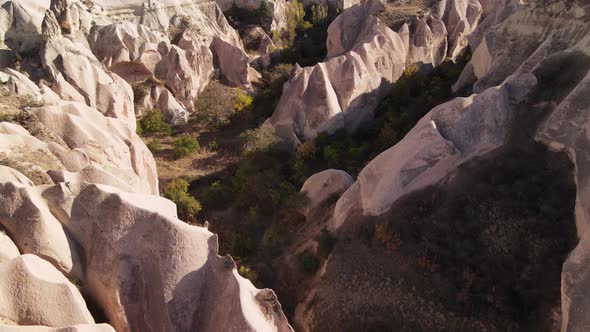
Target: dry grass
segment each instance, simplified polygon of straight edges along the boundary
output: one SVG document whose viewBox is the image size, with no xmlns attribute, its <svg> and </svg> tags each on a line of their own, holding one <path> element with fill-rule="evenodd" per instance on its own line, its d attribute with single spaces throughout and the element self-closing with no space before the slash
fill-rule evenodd
<svg viewBox="0 0 590 332">
<path fill-rule="evenodd" d="M 424 16 L 427 12 L 433 0 L 393 0 L 393 1 L 384 1 L 385 10 L 379 14 L 379 17 L 382 22 L 389 27 L 396 29 L 404 23 L 410 20 L 411 18 Z"/>
</svg>

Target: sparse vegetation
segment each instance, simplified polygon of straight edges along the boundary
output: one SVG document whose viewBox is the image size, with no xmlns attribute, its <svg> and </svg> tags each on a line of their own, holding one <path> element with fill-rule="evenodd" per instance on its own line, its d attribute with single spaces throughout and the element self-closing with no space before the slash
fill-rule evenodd
<svg viewBox="0 0 590 332">
<path fill-rule="evenodd" d="M 188 193 L 189 185 L 187 181 L 181 178 L 174 178 L 166 186 L 162 195 L 166 198 L 172 201 L 177 205 L 179 218 L 188 222 L 191 223 L 195 221 L 195 217 L 202 208 L 200 202 Z"/>
<path fill-rule="evenodd" d="M 266 127 L 261 127 L 256 129 L 248 130 L 241 134 L 240 137 L 243 142 L 243 148 L 244 154 L 247 154 L 255 152 L 261 152 L 268 151 L 274 148 L 278 141 L 278 140 L 270 128 Z"/>
<path fill-rule="evenodd" d="M 191 121 L 216 128 L 226 126 L 230 123 L 231 118 L 235 112 L 235 94 L 232 89 L 223 85 L 216 80 L 212 80 L 205 89 L 199 96 L 195 102 L 195 112 L 191 117 Z"/>
<path fill-rule="evenodd" d="M 157 153 L 161 151 L 162 149 L 162 147 L 159 140 L 158 139 L 154 139 L 146 144 L 147 148 L 153 153 Z"/>
<path fill-rule="evenodd" d="M 253 283 L 254 283 L 257 281 L 258 277 L 257 273 L 253 269 L 248 266 L 244 265 L 243 265 L 239 267 L 238 271 L 241 276 L 248 279 Z"/>
<path fill-rule="evenodd" d="M 192 154 L 195 152 L 199 151 L 200 147 L 199 141 L 195 137 L 188 135 L 183 135 L 176 139 L 172 142 L 174 154 L 176 158 L 183 158 Z"/>
<path fill-rule="evenodd" d="M 252 104 L 253 100 L 253 98 L 239 89 L 235 90 L 235 95 L 233 101 L 233 107 L 236 112 L 238 112 L 242 111 L 247 108 Z"/>
<path fill-rule="evenodd" d="M 137 129 L 137 133 L 140 134 L 151 135 L 156 134 L 169 135 L 173 132 L 169 124 L 165 122 L 162 112 L 158 108 L 150 110 L 146 113 L 142 119 L 138 122 Z"/>
</svg>

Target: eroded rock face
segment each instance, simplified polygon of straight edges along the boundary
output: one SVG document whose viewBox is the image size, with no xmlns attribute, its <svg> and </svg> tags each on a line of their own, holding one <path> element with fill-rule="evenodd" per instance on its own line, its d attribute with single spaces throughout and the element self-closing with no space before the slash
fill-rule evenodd
<svg viewBox="0 0 590 332">
<path fill-rule="evenodd" d="M 209 48 L 225 76 L 235 85 L 248 84 L 248 63 L 243 60 L 249 58 L 244 50 L 238 34 L 228 23 L 218 5 L 212 2 L 197 3 L 191 0 L 173 1 L 153 1 L 144 6 L 144 2 L 133 0 L 115 3 L 102 0 L 93 2 L 103 10 L 95 16 L 95 20 L 100 23 L 101 17 L 105 20 L 123 18 L 134 23 L 141 23 L 150 29 L 167 33 L 175 39 L 182 38 L 192 40 L 196 45 L 186 48 L 178 44 L 184 50 L 191 49 L 205 59 L 190 59 L 192 56 L 186 56 L 191 60 L 208 63 L 207 54 L 201 50 L 201 46 Z M 193 43 L 184 43 L 188 45 Z M 205 84 L 200 87 L 204 88 Z"/>
<path fill-rule="evenodd" d="M 315 66 L 299 69 L 291 80 L 285 84 L 282 96 L 272 116 L 265 124 L 274 129 L 276 135 L 282 139 L 288 147 L 294 147 L 306 140 L 314 139 L 319 132 L 331 132 L 343 128 L 353 130 L 363 123 L 372 118 L 374 110 L 380 101 L 390 89 L 392 84 L 400 77 L 407 64 L 418 63 L 439 65 L 447 55 L 455 59 L 467 45 L 467 36 L 477 25 L 482 9 L 477 1 L 449 0 L 437 4 L 425 18 L 415 19 L 409 24 L 404 25 L 399 32 L 395 32 L 380 22 L 376 15 L 383 10 L 383 5 L 377 1 L 369 1 L 351 8 L 336 18 L 330 26 L 327 43 L 328 53 L 328 60 Z"/>
<path fill-rule="evenodd" d="M 25 227 L 29 222 L 56 230 L 67 231 L 66 240 L 38 231 L 28 232 L 29 241 L 38 240 L 56 250 L 56 246 L 69 243 L 72 257 L 75 253 L 84 254 L 84 275 L 79 276 L 90 294 L 98 301 L 117 331 L 191 331 L 195 326 L 204 331 L 230 330 L 289 331 L 289 327 L 274 294 L 269 290 L 256 290 L 249 281 L 239 276 L 231 258 L 217 256 L 217 237 L 204 228 L 187 225 L 176 218 L 175 204 L 160 197 L 127 193 L 104 185 L 63 183 L 53 186 L 26 188 L 9 183 L 4 185 L 6 190 L 19 194 L 11 195 L 7 192 L 2 195 L 4 206 L 20 212 L 11 214 L 3 211 L 0 222 L 14 234 L 21 234 L 12 226 L 17 220 Z M 25 217 L 27 208 L 33 215 L 34 219 Z"/>
<path fill-rule="evenodd" d="M 493 152 L 508 147 L 512 139 L 526 139 L 543 143 L 552 150 L 565 152 L 574 165 L 573 174 L 577 188 L 576 195 L 575 219 L 580 242 L 564 263 L 561 284 L 561 330 L 566 331 L 579 331 L 589 324 L 587 292 L 588 285 L 587 266 L 590 261 L 590 252 L 588 248 L 587 163 L 588 137 L 584 132 L 587 125 L 588 81 L 590 66 L 589 40 L 586 35 L 588 23 L 576 16 L 585 13 L 588 5 L 581 1 L 566 2 L 547 1 L 543 3 L 515 4 L 491 9 L 489 5 L 484 6 L 485 19 L 472 40 L 478 41 L 471 65 L 466 68 L 466 73 L 476 82 L 473 88 L 477 94 L 464 98 L 458 98 L 435 108 L 427 115 L 397 144 L 377 157 L 362 170 L 357 180 L 344 194 L 337 203 L 331 227 L 335 235 L 374 217 L 385 216 L 396 203 L 421 189 L 441 187 L 446 183 L 452 182 L 461 166 L 480 158 L 493 158 Z M 297 317 L 298 321 L 313 322 L 315 312 L 311 306 L 299 311 L 306 313 L 305 317 Z M 350 248 L 342 245 L 337 255 L 353 254 L 359 248 Z M 333 263 L 332 268 L 342 273 L 342 261 Z M 462 84 L 471 84 L 462 76 Z M 326 269 L 331 270 L 330 261 Z"/>
<path fill-rule="evenodd" d="M 78 1 L 57 0 L 32 3 L 25 1 L 2 1 L 0 17 L 10 19 L 0 24 L 0 38 L 16 50 L 37 49 L 25 65 L 35 69 L 28 74 L 36 81 L 48 83 L 39 87 L 24 74 L 9 70 L 1 72 L 2 90 L 31 96 L 31 102 L 11 105 L 11 122 L 0 122 L 0 267 L 4 272 L 0 287 L 0 324 L 36 324 L 19 330 L 31 331 L 292 331 L 272 290 L 259 290 L 239 275 L 232 258 L 217 255 L 217 237 L 204 228 L 189 225 L 177 219 L 176 205 L 158 195 L 158 180 L 153 156 L 135 133 L 134 95 L 130 84 L 147 79 L 165 82 L 151 87 L 144 104 L 166 109 L 169 122 L 185 123 L 188 115 L 184 103 L 191 102 L 209 80 L 215 63 L 234 84 L 248 85 L 244 77 L 251 74 L 238 35 L 227 23 L 218 6 L 211 2 L 197 4 L 192 1 L 149 2 L 144 8 L 144 1 L 104 2 L 95 0 L 90 9 Z M 65 276 L 80 281 L 86 295 L 104 312 L 114 329 L 107 325 L 95 325 L 81 295 Z M 126 17 L 130 23 L 112 24 L 111 19 Z M 26 40 L 30 34 L 39 37 Z"/>
<path fill-rule="evenodd" d="M 50 263 L 34 255 L 22 255 L 11 260 L 0 262 L 0 268 L 3 277 L 0 281 L 0 293 L 2 300 L 0 304 L 0 315 L 12 321 L 22 325 L 42 325 L 56 327 L 60 327 L 78 324 L 93 324 L 94 320 L 86 307 L 85 301 L 74 285 Z"/>
<path fill-rule="evenodd" d="M 0 232 L 0 262 L 7 261 L 8 261 L 19 256 L 21 254 L 16 246 L 12 241 L 9 236 L 4 233 L 5 232 Z"/>
</svg>

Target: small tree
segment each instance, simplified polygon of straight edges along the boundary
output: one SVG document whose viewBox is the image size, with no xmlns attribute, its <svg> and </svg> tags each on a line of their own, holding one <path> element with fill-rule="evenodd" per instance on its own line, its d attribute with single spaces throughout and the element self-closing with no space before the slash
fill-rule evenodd
<svg viewBox="0 0 590 332">
<path fill-rule="evenodd" d="M 279 141 L 270 128 L 265 127 L 261 127 L 256 129 L 248 130 L 241 134 L 240 137 L 243 142 L 243 150 L 244 154 L 260 151 L 265 151 L 269 150 L 275 146 Z"/>
<path fill-rule="evenodd" d="M 147 113 L 141 120 L 138 127 L 138 132 L 146 134 L 156 134 L 158 133 L 166 135 L 171 135 L 172 130 L 169 124 L 165 122 L 162 112 L 158 109 L 153 109 Z"/>
<path fill-rule="evenodd" d="M 253 98 L 239 89 L 237 89 L 235 93 L 235 96 L 233 102 L 233 107 L 236 112 L 239 112 L 243 110 L 251 105 L 253 101 Z"/>
<path fill-rule="evenodd" d="M 312 16 L 311 19 L 311 23 L 315 26 L 322 26 L 327 24 L 328 18 L 328 6 L 319 4 L 317 5 L 313 5 L 311 9 Z"/>
<path fill-rule="evenodd" d="M 200 149 L 200 145 L 198 141 L 195 137 L 188 135 L 184 135 L 171 142 L 174 147 L 174 154 L 176 158 L 182 158 L 190 155 Z"/>
<path fill-rule="evenodd" d="M 177 206 L 179 218 L 186 220 L 192 220 L 202 208 L 200 202 L 188 194 L 188 189 L 189 185 L 188 182 L 180 178 L 174 178 L 167 184 L 163 193 L 164 197 L 174 202 Z"/>
<path fill-rule="evenodd" d="M 287 6 L 285 18 L 286 18 L 286 27 L 283 32 L 283 36 L 289 46 L 292 46 L 298 31 L 303 27 L 304 23 L 304 19 L 305 13 L 302 4 L 298 0 L 294 0 L 289 2 Z"/>
</svg>

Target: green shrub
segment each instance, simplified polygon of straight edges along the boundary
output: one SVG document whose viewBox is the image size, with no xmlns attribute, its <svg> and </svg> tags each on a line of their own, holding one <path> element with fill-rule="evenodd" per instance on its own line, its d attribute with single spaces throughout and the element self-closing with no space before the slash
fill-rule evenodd
<svg viewBox="0 0 590 332">
<path fill-rule="evenodd" d="M 219 147 L 218 142 L 215 140 L 213 140 L 209 142 L 207 146 L 210 151 L 214 151 L 218 149 Z"/>
<path fill-rule="evenodd" d="M 250 267 L 245 265 L 243 265 L 239 267 L 238 271 L 241 276 L 245 278 L 250 280 L 253 284 L 254 283 L 257 281 L 258 277 L 257 273 Z"/>
<path fill-rule="evenodd" d="M 143 134 L 143 130 L 141 125 L 141 121 L 140 120 L 136 120 L 136 134 L 140 136 Z"/>
<path fill-rule="evenodd" d="M 195 110 L 192 116 L 191 120 L 204 125 L 216 127 L 222 127 L 228 125 L 231 117 L 234 113 L 234 93 L 232 89 L 223 85 L 217 81 L 213 80 L 207 86 L 199 95 L 195 103 Z"/>
<path fill-rule="evenodd" d="M 303 27 L 305 13 L 302 4 L 297 0 L 292 1 L 288 2 L 286 10 L 285 9 L 286 28 L 282 31 L 281 36 L 287 45 L 288 46 L 292 46 L 294 42 L 297 35 L 297 31 Z"/>
<path fill-rule="evenodd" d="M 188 135 L 183 135 L 173 141 L 172 144 L 174 147 L 173 151 L 176 158 L 182 158 L 190 155 L 195 152 L 196 152 L 200 149 L 200 145 L 198 141 L 195 137 Z"/>
<path fill-rule="evenodd" d="M 140 121 L 140 125 L 138 127 L 141 133 L 148 134 L 158 134 L 169 135 L 173 132 L 169 124 L 165 122 L 162 112 L 158 109 L 153 109 L 147 113 Z"/>
<path fill-rule="evenodd" d="M 243 145 L 243 153 L 246 154 L 256 152 L 267 151 L 275 147 L 278 142 L 278 140 L 271 129 L 265 126 L 255 129 L 247 130 L 240 135 Z"/>
<path fill-rule="evenodd" d="M 226 237 L 226 241 L 228 245 L 228 249 L 231 256 L 238 259 L 245 259 L 252 256 L 256 254 L 256 246 L 255 242 L 251 239 L 237 233 L 229 233 Z"/>
<path fill-rule="evenodd" d="M 328 6 L 319 4 L 317 5 L 313 5 L 311 9 L 311 23 L 315 26 L 324 26 L 327 24 L 328 18 Z"/>
<path fill-rule="evenodd" d="M 340 160 L 340 156 L 338 151 L 335 147 L 331 146 L 325 146 L 323 152 L 323 159 L 331 166 L 335 166 L 339 164 Z"/>
<path fill-rule="evenodd" d="M 300 267 L 303 272 L 310 274 L 314 274 L 318 269 L 320 265 L 320 261 L 317 257 L 307 251 L 300 256 Z"/>
<path fill-rule="evenodd" d="M 188 189 L 189 185 L 188 182 L 180 178 L 173 178 L 166 186 L 163 193 L 164 197 L 174 202 L 177 206 L 179 218 L 184 220 L 191 221 L 202 208 L 200 202 L 188 194 Z"/>
<path fill-rule="evenodd" d="M 220 181 L 215 181 L 207 188 L 205 190 L 201 196 L 203 203 L 209 208 L 219 208 L 225 206 L 229 197 L 231 193 L 231 189 L 227 186 L 223 185 Z"/>
<path fill-rule="evenodd" d="M 233 101 L 233 107 L 236 112 L 239 112 L 243 110 L 251 105 L 253 101 L 253 98 L 249 95 L 245 93 L 241 90 L 237 88 Z"/>
<path fill-rule="evenodd" d="M 160 152 L 162 148 L 160 144 L 159 140 L 155 139 L 146 144 L 147 148 L 153 153 L 155 153 Z"/>
<path fill-rule="evenodd" d="M 311 141 L 307 141 L 298 146 L 297 149 L 295 153 L 295 157 L 304 160 L 311 159 L 315 158 L 317 152 L 317 148 L 314 140 Z"/>
</svg>

